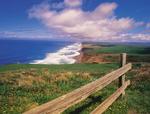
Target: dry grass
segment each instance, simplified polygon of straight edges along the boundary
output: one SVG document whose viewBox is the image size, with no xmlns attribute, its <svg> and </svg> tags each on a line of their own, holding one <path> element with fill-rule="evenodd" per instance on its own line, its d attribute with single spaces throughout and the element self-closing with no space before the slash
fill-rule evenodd
<svg viewBox="0 0 150 114">
<path fill-rule="evenodd" d="M 134 84 L 139 82 L 150 81 L 150 64 L 143 64 L 142 66 L 132 70 L 131 73 L 135 74 L 134 75 L 134 77 L 132 81 L 133 85 L 134 85 Z"/>
<path fill-rule="evenodd" d="M 37 74 L 36 70 L 31 70 L 33 69 L 26 71 L 25 70 L 20 72 L 21 71 L 13 72 L 6 72 L 1 74 L 0 73 L 1 77 L 0 83 L 2 84 L 6 83 L 4 84 L 9 84 L 13 86 L 20 86 L 18 87 L 23 86 L 30 86 L 34 83 L 45 83 L 45 80 L 41 76 Z"/>
<path fill-rule="evenodd" d="M 66 71 L 62 72 L 50 73 L 49 69 L 43 69 L 40 71 L 35 70 L 31 69 L 32 70 L 26 70 L 13 72 L 9 72 L 1 73 L 0 76 L 1 78 L 0 83 L 3 84 L 9 84 L 13 86 L 19 86 L 17 87 L 28 86 L 33 86 L 31 85 L 38 83 L 36 84 L 52 83 L 60 81 L 67 81 L 72 78 L 75 77 L 79 77 L 83 79 L 90 79 L 91 77 L 90 73 L 86 72 L 76 72 Z"/>
<path fill-rule="evenodd" d="M 65 94 L 67 91 L 82 85 L 85 81 L 85 80 L 89 81 L 93 79 L 90 73 L 86 72 L 79 72 L 67 71 L 51 72 L 51 70 L 47 68 L 43 68 L 41 69 L 33 69 L 23 70 L 9 71 L 1 73 L 0 74 L 1 80 L 0 78 L 0 83 L 3 91 L 0 96 L 0 101 L 5 104 L 1 104 L 0 102 L 0 106 L 4 107 L 0 109 L 0 113 L 1 112 L 5 114 L 5 110 L 11 112 L 11 111 L 16 112 L 14 111 L 20 112 L 31 109 L 49 100 L 58 96 L 59 95 Z"/>
</svg>

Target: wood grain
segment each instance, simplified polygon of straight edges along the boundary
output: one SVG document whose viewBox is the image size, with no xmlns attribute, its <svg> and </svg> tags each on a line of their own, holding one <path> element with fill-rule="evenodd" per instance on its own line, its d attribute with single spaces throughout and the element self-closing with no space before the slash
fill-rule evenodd
<svg viewBox="0 0 150 114">
<path fill-rule="evenodd" d="M 22 114 L 59 114 L 68 108 L 75 104 L 76 104 L 85 99 L 93 93 L 97 91 L 102 89 L 113 81 L 120 77 L 121 76 L 129 70 L 131 69 L 132 65 L 133 64 L 129 63 L 118 69 L 106 75 L 99 79 L 77 89 L 67 94 L 53 100 L 40 106 L 39 106 L 24 113 Z"/>
<path fill-rule="evenodd" d="M 121 56 L 121 61 L 120 62 L 122 68 L 126 63 L 127 55 L 126 53 L 122 53 Z M 125 74 L 120 77 L 119 78 L 119 86 L 120 88 L 123 84 L 124 86 L 125 81 Z M 123 92 L 122 93 L 122 98 L 125 94 L 125 91 Z"/>
<path fill-rule="evenodd" d="M 123 84 L 125 85 L 123 85 L 118 89 L 117 90 L 116 92 L 115 92 L 103 102 L 93 111 L 92 110 L 91 114 L 101 114 L 106 110 L 107 110 L 108 107 L 121 95 L 130 83 L 129 79 L 128 81 Z"/>
</svg>

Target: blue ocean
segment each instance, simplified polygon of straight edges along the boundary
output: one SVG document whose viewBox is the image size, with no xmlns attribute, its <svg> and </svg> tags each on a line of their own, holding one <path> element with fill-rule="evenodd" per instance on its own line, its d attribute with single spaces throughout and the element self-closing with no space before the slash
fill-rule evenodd
<svg viewBox="0 0 150 114">
<path fill-rule="evenodd" d="M 55 59 L 56 63 L 56 64 L 63 63 L 67 63 L 69 59 L 64 55 L 67 55 L 68 57 L 76 51 L 78 50 L 73 48 L 75 47 L 70 47 L 74 45 L 74 43 L 73 42 L 57 41 L 44 41 L 38 40 L 40 41 L 34 40 L 10 40 L 6 39 L 8 40 L 0 40 L 0 65 L 11 64 L 27 64 L 31 63 L 36 64 L 50 64 L 53 60 L 53 64 L 55 64 L 54 61 Z M 67 52 L 68 50 L 73 53 L 69 53 Z M 70 48 L 74 49 L 74 51 L 70 50 Z M 59 51 L 59 55 L 58 53 Z M 62 57 L 63 55 L 63 59 Z M 39 62 L 40 61 L 42 62 Z"/>
</svg>

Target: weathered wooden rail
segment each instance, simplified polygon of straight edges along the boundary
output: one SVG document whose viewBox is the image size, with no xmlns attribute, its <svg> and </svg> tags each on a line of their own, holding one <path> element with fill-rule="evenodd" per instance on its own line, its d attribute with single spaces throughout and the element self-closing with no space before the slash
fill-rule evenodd
<svg viewBox="0 0 150 114">
<path fill-rule="evenodd" d="M 73 105 L 74 105 L 85 99 L 93 93 L 102 89 L 106 86 L 110 84 L 113 81 L 119 78 L 119 87 L 116 92 L 115 92 L 103 102 L 93 111 L 92 110 L 91 114 L 100 114 L 104 112 L 121 94 L 122 96 L 125 94 L 125 90 L 126 88 L 130 83 L 130 81 L 125 81 L 125 76 L 124 74 L 131 69 L 132 65 L 131 63 L 127 64 L 126 63 L 126 54 L 124 53 L 125 54 L 121 54 L 121 68 L 118 69 L 108 74 L 107 74 L 101 78 L 97 79 L 97 80 L 92 82 L 77 89 L 67 94 L 53 100 L 49 102 L 37 107 L 26 112 L 23 114 L 59 114 L 63 112 L 65 110 Z"/>
</svg>

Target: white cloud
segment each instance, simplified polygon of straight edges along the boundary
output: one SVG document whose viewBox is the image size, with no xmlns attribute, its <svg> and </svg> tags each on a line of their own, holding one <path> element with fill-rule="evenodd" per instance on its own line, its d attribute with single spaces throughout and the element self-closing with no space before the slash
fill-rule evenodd
<svg viewBox="0 0 150 114">
<path fill-rule="evenodd" d="M 90 40 L 109 41 L 129 41 L 127 40 L 134 41 L 150 41 L 150 35 L 149 33 L 143 34 L 145 33 L 137 33 L 133 34 L 129 33 L 130 31 L 131 30 L 145 24 L 142 22 L 137 22 L 133 19 L 129 17 L 125 17 L 119 18 L 115 15 L 115 9 L 119 6 L 115 3 L 105 3 L 101 4 L 92 11 L 83 11 L 81 7 L 82 5 L 82 0 L 64 0 L 64 2 L 56 4 L 56 3 L 52 4 L 47 2 L 32 7 L 29 11 L 29 17 L 31 18 L 35 18 L 39 20 L 52 31 L 57 31 L 53 33 L 46 31 L 48 32 L 36 32 L 38 31 L 30 32 L 24 31 L 20 32 L 12 31 L 0 32 L 0 36 L 9 37 L 25 38 L 42 39 L 46 38 L 50 39 L 55 37 L 64 38 L 75 38 L 78 40 L 82 40 L 80 39 L 86 40 L 86 39 Z M 147 24 L 148 29 L 150 25 L 150 24 Z"/>
<path fill-rule="evenodd" d="M 117 7 L 117 4 L 115 3 L 105 3 L 101 4 L 93 11 L 86 12 L 81 9 L 80 7 L 76 7 L 76 6 L 80 6 L 82 4 L 81 0 L 65 0 L 65 4 L 70 7 L 65 7 L 64 9 L 60 11 L 50 10 L 50 5 L 48 4 L 44 4 L 35 6 L 30 10 L 29 15 L 30 17 L 39 19 L 40 20 L 48 27 L 51 28 L 64 32 L 66 34 L 71 34 L 72 36 L 76 36 L 84 38 L 100 38 L 106 39 L 115 36 L 131 29 L 138 25 L 134 20 L 128 17 L 126 18 L 116 18 L 115 14 L 114 16 L 114 11 Z"/>
<path fill-rule="evenodd" d="M 69 7 L 77 7 L 82 5 L 82 1 L 80 0 L 64 0 L 65 5 Z"/>
<path fill-rule="evenodd" d="M 10 38 L 14 39 L 12 38 L 23 39 L 38 39 L 36 40 L 41 39 L 51 39 L 55 36 L 49 31 L 43 30 L 27 29 L 20 29 L 16 30 L 17 29 L 10 31 L 0 31 L 0 38 Z"/>
<path fill-rule="evenodd" d="M 147 23 L 146 27 L 149 28 L 150 28 L 150 22 L 148 23 Z"/>
<path fill-rule="evenodd" d="M 150 35 L 148 34 L 144 34 L 140 33 L 136 34 L 130 33 L 124 33 L 126 34 L 121 34 L 119 35 L 114 38 L 116 41 L 127 42 L 136 42 L 134 41 L 138 42 L 143 41 L 145 42 L 150 41 Z"/>
</svg>

